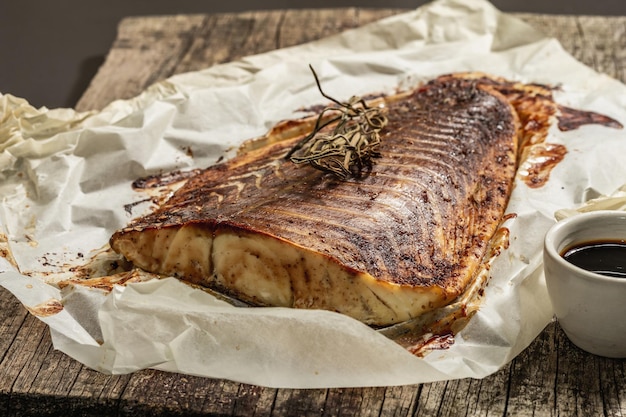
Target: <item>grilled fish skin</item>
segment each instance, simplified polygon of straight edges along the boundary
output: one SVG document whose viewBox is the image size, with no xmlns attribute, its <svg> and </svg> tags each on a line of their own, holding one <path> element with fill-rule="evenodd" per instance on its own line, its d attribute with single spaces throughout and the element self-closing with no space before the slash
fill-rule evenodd
<svg viewBox="0 0 626 417">
<path fill-rule="evenodd" d="M 255 305 L 334 310 L 371 325 L 384 326 L 405 321 L 447 304 L 463 293 L 475 276 L 490 241 L 502 219 L 511 192 L 517 166 L 519 120 L 510 102 L 489 83 L 480 83 L 470 77 L 440 77 L 407 94 L 384 99 L 388 124 L 381 134 L 380 156 L 366 175 L 344 181 L 308 166 L 298 166 L 283 158 L 302 136 L 281 140 L 206 169 L 190 179 L 163 206 L 114 233 L 110 240 L 111 247 L 138 267 L 159 274 L 169 275 L 222 292 Z"/>
</svg>

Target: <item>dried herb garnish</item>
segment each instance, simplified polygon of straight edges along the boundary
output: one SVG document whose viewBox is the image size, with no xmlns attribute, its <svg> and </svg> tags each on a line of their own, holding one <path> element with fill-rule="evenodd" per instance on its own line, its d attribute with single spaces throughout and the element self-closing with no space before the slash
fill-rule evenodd
<svg viewBox="0 0 626 417">
<path fill-rule="evenodd" d="M 336 104 L 325 107 L 321 112 L 311 133 L 305 137 L 292 148 L 286 157 L 296 164 L 308 163 L 314 168 L 334 174 L 341 179 L 345 179 L 351 176 L 360 177 L 364 169 L 372 168 L 372 158 L 380 156 L 377 150 L 380 143 L 380 132 L 387 124 L 387 118 L 383 113 L 383 109 L 378 107 L 369 107 L 362 98 L 354 96 L 347 102 L 343 103 L 325 94 L 315 71 L 311 65 L 309 65 L 315 79 L 318 89 L 323 96 Z M 335 126 L 326 130 L 322 130 L 333 123 Z"/>
</svg>

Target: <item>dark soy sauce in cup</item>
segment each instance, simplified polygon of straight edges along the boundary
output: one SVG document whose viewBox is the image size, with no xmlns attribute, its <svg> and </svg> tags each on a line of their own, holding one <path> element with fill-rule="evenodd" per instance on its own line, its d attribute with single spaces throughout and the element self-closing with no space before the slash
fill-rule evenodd
<svg viewBox="0 0 626 417">
<path fill-rule="evenodd" d="M 561 255 L 564 259 L 576 266 L 592 272 L 607 276 L 621 278 L 626 278 L 626 240 L 616 240 L 614 241 L 605 240 L 597 241 L 585 242 L 571 246 L 564 250 Z"/>
</svg>

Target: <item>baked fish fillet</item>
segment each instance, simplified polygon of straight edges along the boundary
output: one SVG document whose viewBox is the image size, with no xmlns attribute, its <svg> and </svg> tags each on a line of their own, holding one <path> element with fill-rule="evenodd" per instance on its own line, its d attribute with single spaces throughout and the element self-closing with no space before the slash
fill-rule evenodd
<svg viewBox="0 0 626 417">
<path fill-rule="evenodd" d="M 110 238 L 111 247 L 139 268 L 208 287 L 255 305 L 331 310 L 345 314 L 368 324 L 382 326 L 402 322 L 452 302 L 473 281 L 488 246 L 503 217 L 516 171 L 519 123 L 513 107 L 494 87 L 461 77 L 441 77 L 407 94 L 384 99 L 388 124 L 381 133 L 380 154 L 366 176 L 342 180 L 306 165 L 296 165 L 284 158 L 301 136 L 284 139 L 200 171 L 154 212 L 136 220 Z"/>
</svg>

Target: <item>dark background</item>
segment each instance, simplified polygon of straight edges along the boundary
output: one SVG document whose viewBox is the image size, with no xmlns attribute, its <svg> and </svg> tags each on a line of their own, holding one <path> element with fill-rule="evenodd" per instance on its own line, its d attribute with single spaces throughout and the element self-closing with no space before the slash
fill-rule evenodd
<svg viewBox="0 0 626 417">
<path fill-rule="evenodd" d="M 263 9 L 337 7 L 400 8 L 413 9 L 427 2 L 423 0 L 333 0 L 301 0 L 294 6 L 293 0 L 264 0 L 256 2 L 249 0 L 123 0 L 0 0 L 0 92 L 12 94 L 26 99 L 36 107 L 73 107 L 102 63 L 115 37 L 118 22 L 125 16 L 232 12 Z M 626 15 L 626 0 L 492 0 L 493 4 L 502 11 L 559 14 Z"/>
</svg>

